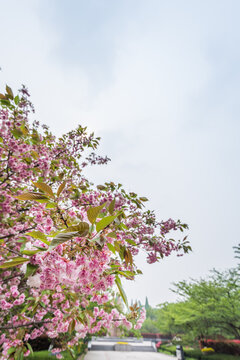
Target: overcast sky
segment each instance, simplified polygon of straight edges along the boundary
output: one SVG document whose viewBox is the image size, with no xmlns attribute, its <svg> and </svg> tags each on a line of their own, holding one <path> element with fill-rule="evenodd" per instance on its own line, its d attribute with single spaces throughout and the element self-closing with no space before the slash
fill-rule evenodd
<svg viewBox="0 0 240 360">
<path fill-rule="evenodd" d="M 1 92 L 7 82 L 15 91 L 23 82 L 29 88 L 36 110 L 35 118 L 49 125 L 54 133 L 58 135 L 71 130 L 79 124 L 85 125 L 102 137 L 100 151 L 103 155 L 107 154 L 112 160 L 108 166 L 94 167 L 87 172 L 90 179 L 97 184 L 110 180 L 124 184 L 125 188 L 136 192 L 150 199 L 148 206 L 156 211 L 159 219 L 180 219 L 190 225 L 189 238 L 194 252 L 181 258 L 173 256 L 155 265 L 146 265 L 142 256 L 137 261 L 145 274 L 134 283 L 125 283 L 129 299 L 140 299 L 143 303 L 147 295 L 151 305 L 174 300 L 175 296 L 169 289 L 172 283 L 183 279 L 204 277 L 214 267 L 220 270 L 236 265 L 232 247 L 240 242 L 239 212 L 240 196 L 239 144 L 240 132 L 240 24 L 239 20 L 240 2 L 229 0 L 175 0 L 27 0 L 6 1 L 0 0 L 0 84 Z"/>
</svg>

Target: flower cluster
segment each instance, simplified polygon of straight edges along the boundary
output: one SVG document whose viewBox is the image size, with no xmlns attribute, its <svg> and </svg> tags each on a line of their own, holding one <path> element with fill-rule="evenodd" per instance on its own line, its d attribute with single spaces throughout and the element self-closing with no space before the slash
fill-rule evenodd
<svg viewBox="0 0 240 360">
<path fill-rule="evenodd" d="M 144 203 L 147 199 L 125 191 L 121 184 L 107 183 L 95 187 L 83 176 L 83 169 L 86 165 L 105 164 L 110 159 L 94 154 L 100 140 L 92 134 L 87 135 L 87 129 L 81 126 L 58 139 L 51 134 L 47 126 L 42 126 L 35 120 L 32 124 L 27 117 L 33 109 L 25 86 L 16 97 L 8 86 L 5 94 L 0 94 L 1 109 L 0 114 L 0 195 L 0 326 L 2 333 L 0 340 L 0 360 L 30 355 L 31 349 L 29 341 L 46 334 L 52 340 L 53 348 L 52 353 L 61 358 L 60 352 L 65 349 L 70 349 L 88 334 L 94 334 L 103 329 L 110 329 L 113 325 L 139 329 L 145 318 L 145 311 L 139 308 L 124 312 L 123 301 L 127 306 L 127 300 L 121 284 L 122 277 L 132 280 L 141 272 L 134 263 L 134 257 L 141 249 L 147 252 L 147 262 L 152 263 L 174 252 L 187 252 L 190 248 L 186 241 L 176 241 L 165 236 L 172 230 L 182 230 L 188 226 L 170 219 L 166 222 L 157 222 L 154 212 L 144 210 Z"/>
</svg>

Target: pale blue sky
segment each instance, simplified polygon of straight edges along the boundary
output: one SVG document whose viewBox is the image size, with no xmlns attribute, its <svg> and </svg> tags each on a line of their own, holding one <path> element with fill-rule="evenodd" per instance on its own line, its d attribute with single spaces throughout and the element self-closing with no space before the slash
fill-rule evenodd
<svg viewBox="0 0 240 360">
<path fill-rule="evenodd" d="M 0 0 L 0 28 L 1 34 L 0 57 L 0 85 L 2 89 L 6 82 L 16 90 L 22 82 L 29 87 L 36 110 L 36 118 L 50 125 L 53 131 L 58 134 L 70 130 L 79 123 L 86 125 L 102 137 L 101 152 L 112 158 L 110 166 L 90 169 L 88 173 L 93 181 L 100 183 L 110 179 L 123 183 L 126 187 L 150 198 L 149 206 L 157 211 L 160 219 L 179 218 L 188 223 L 190 227 L 189 236 L 194 252 L 182 258 L 173 257 L 154 265 L 145 265 L 142 257 L 138 261 L 144 272 L 144 276 L 133 284 L 125 284 L 129 297 L 143 300 L 147 294 L 151 305 L 176 298 L 169 290 L 171 282 L 194 277 L 205 276 L 210 268 L 224 269 L 235 264 L 232 247 L 240 241 L 239 219 L 240 183 L 239 159 L 240 109 L 240 73 L 239 69 L 240 55 L 239 45 L 240 35 L 240 2 L 228 0 L 183 1 L 159 0 L 104 0 L 87 1 L 59 0 L 39 0 L 7 1 Z"/>
</svg>

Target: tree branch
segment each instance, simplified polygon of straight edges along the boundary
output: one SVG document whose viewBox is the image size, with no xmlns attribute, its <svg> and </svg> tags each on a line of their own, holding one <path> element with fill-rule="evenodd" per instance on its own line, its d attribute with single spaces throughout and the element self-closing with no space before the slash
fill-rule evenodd
<svg viewBox="0 0 240 360">
<path fill-rule="evenodd" d="M 42 321 L 34 322 L 30 322 L 26 324 L 18 325 L 10 325 L 2 326 L 1 325 L 0 330 L 13 329 L 23 327 L 35 326 L 36 324 L 36 326 L 41 324 L 50 323 L 53 321 L 51 320 L 47 321 Z"/>
</svg>

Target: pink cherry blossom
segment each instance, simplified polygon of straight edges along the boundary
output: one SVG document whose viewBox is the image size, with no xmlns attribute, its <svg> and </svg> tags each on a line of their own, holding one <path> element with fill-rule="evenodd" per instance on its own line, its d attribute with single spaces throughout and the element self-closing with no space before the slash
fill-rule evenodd
<svg viewBox="0 0 240 360">
<path fill-rule="evenodd" d="M 110 158 L 96 154 L 99 138 L 87 133 L 87 129 L 80 126 L 59 138 L 53 136 L 46 125 L 40 126 L 39 121 L 29 122 L 29 114 L 34 109 L 29 100 L 28 90 L 23 86 L 19 94 L 19 100 L 9 98 L 10 106 L 3 105 L 0 111 L 0 227 L 1 238 L 0 261 L 0 324 L 4 331 L 0 338 L 0 355 L 4 359 L 9 359 L 8 350 L 12 347 L 21 348 L 25 357 L 30 354 L 25 342 L 45 334 L 51 339 L 62 339 L 61 347 L 51 350 L 57 358 L 61 358 L 61 351 L 76 344 L 88 334 L 93 334 L 113 327 L 140 328 L 145 318 L 145 311 L 139 308 L 134 318 L 123 305 L 121 311 L 115 308 L 118 291 L 115 282 L 125 277 L 132 281 L 138 273 L 134 260 L 139 251 L 144 250 L 147 255 L 147 262 L 153 263 L 173 253 L 180 255 L 188 251 L 189 247 L 186 241 L 174 241 L 169 232 L 187 229 L 187 225 L 171 219 L 158 222 L 155 213 L 144 208 L 144 199 L 133 193 L 127 193 L 121 185 L 111 182 L 95 187 L 84 177 L 83 170 L 88 165 L 106 165 Z M 111 222 L 99 229 L 102 220 L 111 218 Z M 18 335 L 17 329 L 22 328 L 23 332 Z M 64 340 L 67 332 L 69 339 Z"/>
</svg>

